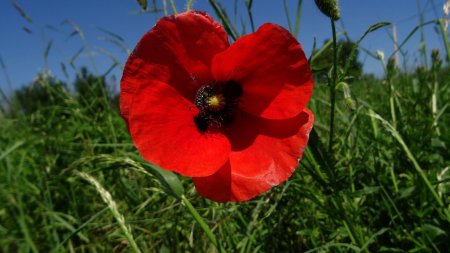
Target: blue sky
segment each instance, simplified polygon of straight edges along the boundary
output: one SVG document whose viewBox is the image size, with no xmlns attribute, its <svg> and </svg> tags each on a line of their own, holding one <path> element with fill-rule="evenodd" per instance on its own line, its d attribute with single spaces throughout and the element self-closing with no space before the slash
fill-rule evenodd
<svg viewBox="0 0 450 253">
<path fill-rule="evenodd" d="M 0 88 L 7 93 L 32 81 L 36 74 L 47 69 L 59 79 L 71 83 L 77 74 L 68 62 L 82 48 L 84 48 L 74 62 L 75 69 L 86 65 L 92 73 L 105 74 L 115 61 L 123 65 L 127 58 L 127 48 L 132 49 L 143 34 L 153 26 L 163 13 L 139 13 L 139 7 L 136 0 L 78 0 L 74 1 L 46 0 L 33 1 L 15 0 L 31 19 L 30 23 L 15 9 L 12 0 L 0 0 L 0 31 L 2 35 L 0 42 L 0 55 L 5 67 L 0 70 Z M 352 40 L 357 40 L 369 26 L 383 20 L 396 24 L 399 42 L 403 41 L 415 26 L 419 25 L 419 5 L 424 11 L 424 20 L 426 21 L 442 17 L 442 7 L 444 0 L 380 0 L 374 1 L 364 0 L 340 0 L 342 19 L 337 24 L 339 29 L 345 28 Z M 315 38 L 319 47 L 324 40 L 331 37 L 329 20 L 319 12 L 312 0 L 304 0 L 300 29 L 299 40 L 308 56 L 310 54 Z M 256 28 L 266 22 L 272 22 L 288 27 L 282 0 L 255 0 L 253 4 L 253 14 Z M 391 28 L 384 28 L 371 34 L 363 41 L 362 46 L 371 52 L 382 50 L 388 56 L 393 50 L 393 43 L 390 38 Z M 418 50 L 420 43 L 420 33 L 417 33 L 405 46 L 408 68 L 412 69 L 421 62 Z M 233 0 L 220 0 L 240 27 L 241 21 L 246 22 L 248 32 L 250 29 L 243 0 L 239 0 L 237 18 L 233 17 Z M 427 49 L 438 48 L 443 49 L 442 40 L 436 32 L 432 24 L 424 28 Z M 361 51 L 360 58 L 364 63 L 364 71 L 382 75 L 382 68 L 380 63 Z M 196 0 L 192 8 L 206 11 L 215 16 L 207 0 Z M 121 76 L 121 67 L 115 67 L 108 76 L 108 81 L 118 84 Z M 111 36 L 108 31 L 118 35 L 125 40 L 120 47 L 110 41 Z M 66 21 L 68 20 L 78 26 L 84 34 L 85 42 L 77 35 L 71 36 L 75 28 Z M 297 0 L 287 0 L 291 18 L 295 15 Z M 185 1 L 176 1 L 178 11 L 183 11 Z M 47 67 L 44 55 L 49 44 Z M 62 70 L 63 63 L 67 70 L 67 77 Z"/>
</svg>

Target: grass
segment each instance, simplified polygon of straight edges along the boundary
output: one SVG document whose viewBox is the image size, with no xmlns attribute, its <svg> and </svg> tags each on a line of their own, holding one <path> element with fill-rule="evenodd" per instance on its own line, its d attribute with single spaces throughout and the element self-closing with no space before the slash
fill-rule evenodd
<svg viewBox="0 0 450 253">
<path fill-rule="evenodd" d="M 328 151 L 330 128 L 330 90 L 327 81 L 317 81 L 310 106 L 316 117 L 315 131 L 298 169 L 289 180 L 256 199 L 243 203 L 219 204 L 200 198 L 189 179 L 176 176 L 144 161 L 134 147 L 117 109 L 117 102 L 107 90 L 104 78 L 90 75 L 78 76 L 78 92 L 70 92 L 61 82 L 43 74 L 23 93 L 27 99 L 32 93 L 39 106 L 20 103 L 20 96 L 13 97 L 8 112 L 0 114 L 0 235 L 0 252 L 275 252 L 446 252 L 450 246 L 450 171 L 450 155 L 448 148 L 450 141 L 450 69 L 439 60 L 444 56 L 428 56 L 430 66 L 418 68 L 415 72 L 406 72 L 383 60 L 386 72 L 383 78 L 365 76 L 349 83 L 339 75 L 334 77 L 335 93 L 333 157 Z M 230 35 L 238 36 L 236 29 L 220 5 L 211 0 L 214 7 L 226 21 Z M 247 1 L 247 14 L 251 18 L 252 1 Z M 296 15 L 295 30 L 300 19 Z"/>
</svg>

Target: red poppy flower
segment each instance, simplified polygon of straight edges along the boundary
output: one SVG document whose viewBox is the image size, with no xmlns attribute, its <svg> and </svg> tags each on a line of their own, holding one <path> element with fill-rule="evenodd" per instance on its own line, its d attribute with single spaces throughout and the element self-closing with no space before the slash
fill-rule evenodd
<svg viewBox="0 0 450 253">
<path fill-rule="evenodd" d="M 301 46 L 287 30 L 275 24 L 264 24 L 255 33 L 241 37 L 230 46 L 224 29 L 205 13 L 192 11 L 162 18 L 140 41 L 127 61 L 121 82 L 120 103 L 121 114 L 126 122 L 135 146 L 146 160 L 168 170 L 192 177 L 197 190 L 203 196 L 219 202 L 248 200 L 285 181 L 294 171 L 306 145 L 313 122 L 313 115 L 306 107 L 312 93 L 313 83 L 311 71 Z"/>
</svg>

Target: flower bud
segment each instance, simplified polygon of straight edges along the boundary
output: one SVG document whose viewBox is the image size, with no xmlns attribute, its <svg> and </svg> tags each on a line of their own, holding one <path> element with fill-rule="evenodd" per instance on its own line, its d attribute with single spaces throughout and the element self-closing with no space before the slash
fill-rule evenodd
<svg viewBox="0 0 450 253">
<path fill-rule="evenodd" d="M 396 61 L 394 57 L 390 57 L 388 60 L 386 67 L 387 74 L 387 78 L 390 79 L 392 79 L 397 73 L 398 72 L 397 65 Z"/>
<path fill-rule="evenodd" d="M 377 50 L 376 53 L 377 56 L 380 61 L 384 64 L 385 60 L 385 55 L 383 51 L 379 50 Z"/>
<path fill-rule="evenodd" d="M 433 49 L 431 53 L 432 67 L 434 70 L 438 70 L 440 69 L 442 65 L 442 61 L 439 55 L 439 50 L 435 48 L 436 49 Z"/>
<path fill-rule="evenodd" d="M 444 5 L 443 7 L 444 15 L 443 22 L 444 30 L 447 31 L 448 26 L 450 22 L 450 0 L 447 0 Z"/>
<path fill-rule="evenodd" d="M 342 90 L 344 97 L 344 101 L 349 108 L 353 110 L 356 110 L 356 103 L 354 99 L 352 97 L 349 85 L 345 82 L 339 82 L 336 86 L 337 89 Z"/>
<path fill-rule="evenodd" d="M 449 16 L 450 12 L 450 0 L 447 0 L 443 7 L 444 14 L 447 16 Z"/>
<path fill-rule="evenodd" d="M 432 61 L 437 61 L 439 58 L 439 49 L 435 48 L 434 48 L 431 53 L 431 57 Z"/>
<path fill-rule="evenodd" d="M 340 19 L 340 10 L 338 4 L 338 0 L 315 0 L 315 3 L 322 13 L 329 17 L 333 20 L 335 21 L 339 19 Z"/>
</svg>

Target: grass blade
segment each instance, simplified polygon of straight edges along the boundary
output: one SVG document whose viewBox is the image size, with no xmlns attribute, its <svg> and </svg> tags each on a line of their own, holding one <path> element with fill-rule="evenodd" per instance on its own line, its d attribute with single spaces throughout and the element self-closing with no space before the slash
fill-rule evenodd
<svg viewBox="0 0 450 253">
<path fill-rule="evenodd" d="M 192 7 L 192 5 L 194 1 L 192 0 L 188 0 L 188 2 L 186 4 L 186 11 L 190 11 Z"/>
<path fill-rule="evenodd" d="M 287 5 L 286 0 L 283 0 L 283 4 L 284 8 L 287 21 L 289 30 L 292 34 L 293 31 L 291 21 L 289 13 L 289 10 Z"/>
<path fill-rule="evenodd" d="M 232 25 L 224 9 L 214 0 L 209 0 L 210 5 L 211 5 L 214 10 L 216 14 L 222 22 L 223 25 L 227 33 L 234 41 L 237 40 L 238 36 L 236 30 Z"/>
<path fill-rule="evenodd" d="M 381 28 L 391 25 L 391 23 L 389 22 L 379 22 L 369 27 L 362 36 L 358 39 L 353 48 L 348 59 L 349 59 L 346 64 L 344 68 L 344 73 L 347 73 L 350 68 L 352 62 L 358 48 L 363 39 L 369 34 Z"/>
<path fill-rule="evenodd" d="M 146 10 L 147 8 L 147 3 L 148 5 L 147 0 L 137 0 L 138 3 L 143 10 Z"/>
<path fill-rule="evenodd" d="M 224 252 L 220 245 L 219 245 L 217 240 L 215 236 L 212 232 L 209 227 L 187 198 L 183 195 L 181 197 L 182 202 L 186 205 L 186 206 L 191 214 L 198 223 L 209 239 L 213 244 L 219 251 L 220 252 Z"/>
<path fill-rule="evenodd" d="M 255 30 L 255 28 L 253 18 L 252 11 L 251 11 L 253 0 L 245 0 L 246 7 L 250 22 L 252 30 L 253 33 Z"/>
<path fill-rule="evenodd" d="M 296 11 L 296 16 L 294 28 L 294 33 L 293 33 L 296 38 L 298 38 L 300 28 L 300 24 L 301 16 L 302 12 L 303 0 L 299 0 L 298 3 Z"/>
<path fill-rule="evenodd" d="M 123 232 L 131 246 L 134 252 L 140 253 L 141 252 L 138 247 L 134 239 L 130 229 L 127 225 L 124 217 L 119 211 L 116 203 L 113 199 L 110 193 L 105 189 L 103 187 L 97 180 L 85 172 L 75 171 L 74 173 L 87 181 L 96 188 L 97 191 L 101 196 L 103 200 L 108 206 L 109 209 L 119 224 Z"/>
<path fill-rule="evenodd" d="M 31 24 L 32 22 L 33 24 L 33 22 L 31 18 L 17 2 L 16 0 L 13 0 L 12 3 L 14 7 L 19 13 L 27 22 Z"/>
<path fill-rule="evenodd" d="M 435 199 L 439 206 L 444 207 L 444 204 L 442 200 L 439 196 L 429 180 L 427 176 L 411 152 L 401 136 L 393 126 L 387 121 L 378 114 L 374 112 L 369 112 L 369 116 L 374 118 L 378 120 L 382 123 L 386 130 L 388 130 L 397 141 L 402 147 L 407 156 L 412 163 L 415 169 L 418 173 Z"/>
<path fill-rule="evenodd" d="M 395 55 L 398 51 L 402 50 L 402 48 L 421 27 L 436 23 L 436 20 L 430 20 L 432 21 L 425 22 L 415 27 L 402 42 L 399 46 L 398 44 L 397 50 L 393 50 L 395 51 L 387 58 L 389 58 Z"/>
<path fill-rule="evenodd" d="M 21 146 L 26 142 L 23 141 L 19 141 L 17 142 L 9 148 L 4 151 L 0 155 L 0 160 L 2 160 L 8 155 Z"/>
<path fill-rule="evenodd" d="M 63 245 L 71 238 L 86 227 L 88 225 L 101 215 L 106 211 L 110 208 L 109 207 L 105 207 L 94 215 L 81 225 L 77 228 L 68 236 L 58 245 L 56 249 L 58 249 Z"/>
</svg>

